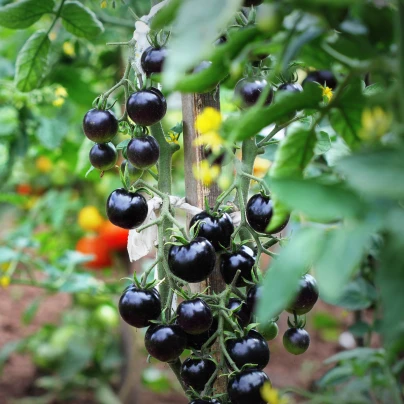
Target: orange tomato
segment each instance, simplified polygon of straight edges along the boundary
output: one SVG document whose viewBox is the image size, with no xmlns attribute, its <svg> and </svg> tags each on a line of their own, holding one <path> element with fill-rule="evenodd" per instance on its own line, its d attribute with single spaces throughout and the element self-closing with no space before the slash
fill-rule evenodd
<svg viewBox="0 0 404 404">
<path fill-rule="evenodd" d="M 32 194 L 33 190 L 31 186 L 32 185 L 30 185 L 26 183 L 21 183 L 23 184 L 18 184 L 16 188 L 16 192 L 21 195 L 28 195 Z"/>
<path fill-rule="evenodd" d="M 109 220 L 105 221 L 100 230 L 100 236 L 106 244 L 110 250 L 118 250 L 118 251 L 126 249 L 127 245 L 129 230 L 124 229 L 114 225 Z"/>
<path fill-rule="evenodd" d="M 92 260 L 84 264 L 87 268 L 98 269 L 112 265 L 111 255 L 110 257 L 110 251 L 105 241 L 98 236 L 85 236 L 80 238 L 76 246 L 76 251 L 80 252 L 84 254 L 90 254 L 94 256 Z"/>
</svg>

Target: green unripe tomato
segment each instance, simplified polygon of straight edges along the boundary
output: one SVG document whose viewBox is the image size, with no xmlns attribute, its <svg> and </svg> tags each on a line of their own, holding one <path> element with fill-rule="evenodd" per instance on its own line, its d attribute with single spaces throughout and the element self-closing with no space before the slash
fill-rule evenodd
<svg viewBox="0 0 404 404">
<path fill-rule="evenodd" d="M 119 322 L 119 317 L 117 312 L 114 308 L 109 305 L 105 304 L 103 304 L 96 309 L 94 313 L 94 318 L 97 322 L 99 324 L 103 327 L 108 328 L 115 328 L 118 326 Z"/>
<path fill-rule="evenodd" d="M 270 321 L 269 321 L 265 323 L 260 323 L 258 327 L 258 330 L 263 337 L 268 341 L 272 340 L 276 338 L 279 332 L 279 329 L 276 322 Z"/>
</svg>

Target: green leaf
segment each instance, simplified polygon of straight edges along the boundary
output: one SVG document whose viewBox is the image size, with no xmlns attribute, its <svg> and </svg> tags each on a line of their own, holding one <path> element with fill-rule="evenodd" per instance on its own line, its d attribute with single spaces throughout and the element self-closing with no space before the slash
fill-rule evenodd
<svg viewBox="0 0 404 404">
<path fill-rule="evenodd" d="M 66 354 L 63 357 L 63 361 L 57 374 L 63 379 L 69 379 L 73 377 L 82 370 L 89 364 L 92 357 L 95 346 L 91 340 L 78 334 L 73 337 L 69 342 Z"/>
<path fill-rule="evenodd" d="M 54 0 L 23 0 L 16 3 L 9 4 L 3 7 L 0 7 L 0 25 L 12 29 L 23 29 L 30 26 L 41 18 L 46 13 L 52 13 L 54 6 Z"/>
<path fill-rule="evenodd" d="M 54 118 L 46 118 L 42 117 L 40 120 L 40 124 L 38 128 L 35 132 L 37 138 L 40 144 L 42 144 L 46 149 L 53 150 L 61 145 L 62 140 L 63 140 L 67 133 L 68 128 L 68 124 L 64 121 Z"/>
<path fill-rule="evenodd" d="M 276 195 L 280 198 L 289 210 L 295 210 L 302 213 L 312 220 L 326 223 L 348 217 L 357 217 L 362 215 L 364 211 L 365 205 L 357 195 L 345 187 L 339 184 L 325 184 L 315 179 L 298 179 L 287 178 L 283 179 L 272 179 L 271 186 Z"/>
<path fill-rule="evenodd" d="M 338 384 L 346 381 L 353 376 L 354 370 L 351 365 L 348 364 L 344 366 L 339 366 L 332 369 L 325 373 L 317 383 L 316 383 L 319 387 L 324 388 Z"/>
<path fill-rule="evenodd" d="M 122 402 L 109 385 L 105 384 L 100 385 L 95 391 L 95 397 L 98 403 L 101 404 L 119 404 Z"/>
<path fill-rule="evenodd" d="M 350 310 L 363 310 L 368 308 L 375 302 L 377 298 L 377 294 L 374 286 L 362 278 L 359 278 L 347 284 L 343 289 L 340 297 L 336 301 L 330 302 L 335 305 Z"/>
<path fill-rule="evenodd" d="M 360 145 L 360 139 L 358 134 L 362 126 L 361 122 L 364 105 L 364 97 L 362 93 L 362 86 L 360 81 L 357 81 L 346 88 L 337 103 L 336 108 L 331 110 L 329 117 L 331 125 L 338 135 L 342 137 L 349 147 L 353 149 Z"/>
<path fill-rule="evenodd" d="M 316 142 L 316 136 L 314 131 L 305 129 L 300 125 L 293 125 L 288 135 L 282 141 L 277 151 L 274 162 L 270 171 L 271 178 L 294 177 L 298 177 L 303 175 L 303 171 L 309 163 L 314 155 L 314 149 Z"/>
<path fill-rule="evenodd" d="M 273 204 L 273 216 L 272 216 L 269 224 L 266 229 L 266 233 L 271 233 L 276 230 L 280 227 L 285 224 L 288 219 L 290 215 L 290 211 L 287 207 L 280 199 L 276 193 L 273 193 L 271 196 Z"/>
<path fill-rule="evenodd" d="M 303 92 L 299 93 L 285 92 L 281 92 L 276 95 L 274 103 L 268 107 L 264 108 L 258 107 L 252 107 L 238 118 L 228 119 L 228 127 L 231 132 L 229 137 L 233 140 L 242 140 L 254 136 L 267 126 L 272 124 L 293 113 L 297 110 L 302 110 L 307 108 L 312 109 L 318 108 L 319 102 L 322 101 L 322 91 L 318 85 L 314 83 L 307 83 Z"/>
<path fill-rule="evenodd" d="M 24 325 L 28 325 L 31 324 L 39 308 L 40 304 L 42 300 L 41 298 L 37 298 L 33 300 L 33 301 L 24 311 L 22 317 L 22 321 Z"/>
<path fill-rule="evenodd" d="M 312 228 L 304 228 L 295 233 L 288 245 L 282 250 L 279 256 L 268 270 L 264 279 L 263 286 L 262 297 L 259 302 L 257 313 L 259 323 L 263 323 L 278 315 L 292 300 L 298 289 L 299 279 L 309 268 L 317 254 L 317 250 L 321 242 L 323 232 L 318 229 Z"/>
<path fill-rule="evenodd" d="M 63 25 L 66 30 L 78 37 L 83 37 L 87 39 L 93 39 L 104 31 L 104 27 L 95 14 L 89 9 L 77 1 L 67 1 L 62 9 L 61 16 L 63 20 Z"/>
<path fill-rule="evenodd" d="M 6 263 L 18 257 L 18 253 L 12 249 L 8 247 L 0 247 L 0 263 Z"/>
<path fill-rule="evenodd" d="M 367 151 L 341 159 L 337 164 L 337 170 L 346 175 L 346 181 L 357 191 L 374 197 L 383 198 L 401 199 L 404 198 L 404 149 L 400 148 L 396 149 L 388 148 L 383 149 Z"/>
<path fill-rule="evenodd" d="M 171 0 L 163 7 L 159 10 L 153 18 L 150 26 L 152 30 L 157 31 L 162 29 L 171 23 L 174 19 L 178 11 L 181 4 L 182 0 Z"/>
<path fill-rule="evenodd" d="M 384 354 L 382 349 L 364 348 L 356 348 L 351 350 L 341 352 L 334 355 L 325 360 L 323 364 L 330 364 L 343 361 L 357 359 L 369 359 L 375 355 L 379 356 Z"/>
<path fill-rule="evenodd" d="M 321 248 L 319 251 L 319 256 L 314 264 L 314 271 L 319 287 L 321 298 L 327 301 L 334 301 L 340 298 L 344 287 L 348 282 L 355 270 L 357 269 L 367 247 L 369 247 L 371 233 L 376 230 L 371 226 L 366 224 L 356 225 L 356 226 L 348 225 L 323 232 Z"/>
<path fill-rule="evenodd" d="M 50 46 L 50 41 L 46 32 L 42 30 L 36 32 L 29 38 L 20 51 L 17 57 L 16 64 L 16 71 L 15 80 L 16 86 L 20 91 L 27 92 L 32 90 L 40 86 L 42 81 L 46 74 L 48 63 L 48 54 Z"/>
<path fill-rule="evenodd" d="M 321 131 L 317 133 L 317 142 L 314 151 L 315 155 L 321 155 L 328 152 L 331 148 L 331 141 L 329 136 L 327 132 L 323 131 Z"/>
<path fill-rule="evenodd" d="M 165 88 L 172 89 L 187 70 L 193 67 L 211 53 L 212 49 L 212 44 L 217 37 L 219 32 L 226 27 L 227 24 L 234 15 L 241 7 L 241 0 L 222 0 L 219 2 L 216 0 L 189 0 L 182 3 L 178 11 L 173 25 L 172 38 L 170 42 L 170 52 L 166 61 L 163 78 L 163 83 Z"/>
<path fill-rule="evenodd" d="M 127 148 L 127 146 L 131 140 L 132 139 L 126 139 L 122 141 L 116 146 L 117 151 L 118 150 L 121 150 L 125 148 L 126 146 Z"/>
</svg>

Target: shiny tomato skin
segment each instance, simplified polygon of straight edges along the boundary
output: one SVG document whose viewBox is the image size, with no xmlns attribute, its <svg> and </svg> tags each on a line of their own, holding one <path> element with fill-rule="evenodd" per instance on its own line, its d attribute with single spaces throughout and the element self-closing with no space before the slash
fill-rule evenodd
<svg viewBox="0 0 404 404">
<path fill-rule="evenodd" d="M 209 330 L 212 324 L 213 320 L 213 316 L 210 308 L 203 300 L 199 298 L 192 299 L 186 300 L 180 303 L 177 308 L 177 324 L 188 334 L 197 335 Z"/>
</svg>

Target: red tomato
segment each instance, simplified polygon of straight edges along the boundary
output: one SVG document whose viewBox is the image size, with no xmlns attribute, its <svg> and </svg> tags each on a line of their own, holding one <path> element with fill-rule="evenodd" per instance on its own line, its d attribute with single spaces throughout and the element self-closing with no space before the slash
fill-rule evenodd
<svg viewBox="0 0 404 404">
<path fill-rule="evenodd" d="M 105 221 L 100 230 L 100 237 L 106 244 L 110 250 L 118 250 L 118 251 L 126 249 L 127 245 L 129 230 L 124 229 L 116 226 L 107 220 Z"/>
<path fill-rule="evenodd" d="M 89 254 L 94 255 L 94 259 L 86 263 L 85 266 L 89 268 L 98 269 L 112 265 L 111 255 L 110 257 L 110 251 L 106 243 L 98 236 L 83 236 L 78 242 L 76 246 L 76 251 L 80 252 L 84 254 Z"/>
<path fill-rule="evenodd" d="M 16 192 L 21 195 L 28 195 L 32 194 L 32 190 L 33 192 L 31 185 L 24 183 L 22 184 L 18 184 L 16 188 Z"/>
</svg>

